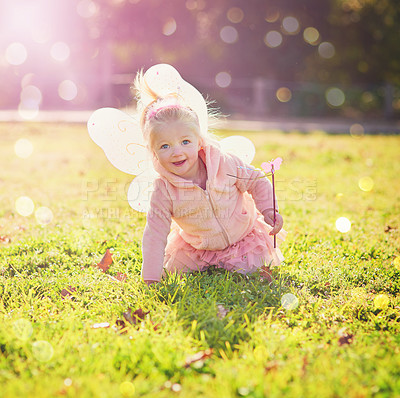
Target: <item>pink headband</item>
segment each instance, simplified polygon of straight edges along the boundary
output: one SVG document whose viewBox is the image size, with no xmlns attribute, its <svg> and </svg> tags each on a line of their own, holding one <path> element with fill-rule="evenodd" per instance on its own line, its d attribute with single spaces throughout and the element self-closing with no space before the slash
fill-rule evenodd
<svg viewBox="0 0 400 398">
<path fill-rule="evenodd" d="M 147 113 L 146 118 L 148 120 L 149 120 L 155 116 L 158 112 L 164 109 L 179 109 L 183 107 L 177 104 L 171 104 L 169 105 L 162 106 L 158 108 L 152 109 Z"/>
</svg>

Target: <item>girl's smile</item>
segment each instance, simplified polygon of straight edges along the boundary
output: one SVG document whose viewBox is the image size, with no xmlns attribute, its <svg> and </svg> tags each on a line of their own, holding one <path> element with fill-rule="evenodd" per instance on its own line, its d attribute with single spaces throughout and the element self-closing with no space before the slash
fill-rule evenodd
<svg viewBox="0 0 400 398">
<path fill-rule="evenodd" d="M 197 132 L 184 123 L 178 120 L 167 124 L 158 130 L 153 132 L 151 138 L 151 148 L 160 163 L 166 170 L 187 180 L 196 180 L 199 174 L 199 162 L 201 162 L 198 155 L 201 145 Z"/>
</svg>

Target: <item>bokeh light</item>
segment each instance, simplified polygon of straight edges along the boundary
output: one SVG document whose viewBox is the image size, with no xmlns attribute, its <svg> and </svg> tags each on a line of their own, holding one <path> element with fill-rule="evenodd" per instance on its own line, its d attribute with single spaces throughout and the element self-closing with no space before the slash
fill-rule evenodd
<svg viewBox="0 0 400 398">
<path fill-rule="evenodd" d="M 285 33 L 292 34 L 296 34 L 298 33 L 300 29 L 300 25 L 298 19 L 292 16 L 287 16 L 289 17 L 285 17 L 282 22 L 282 26 L 284 30 Z"/>
<path fill-rule="evenodd" d="M 280 33 L 276 31 L 271 31 L 267 33 L 264 38 L 264 43 L 269 47 L 273 48 L 277 47 L 281 45 L 283 40 L 281 33 Z"/>
<path fill-rule="evenodd" d="M 54 218 L 53 213 L 50 209 L 44 206 L 40 207 L 35 211 L 35 217 L 37 221 L 40 225 L 46 225 L 52 222 L 53 218 Z"/>
<path fill-rule="evenodd" d="M 292 97 L 292 93 L 290 89 L 286 87 L 281 87 L 276 91 L 276 95 L 277 99 L 281 102 L 286 102 L 290 101 Z"/>
<path fill-rule="evenodd" d="M 177 26 L 176 20 L 173 18 L 169 18 L 165 23 L 163 27 L 163 34 L 166 36 L 170 36 L 176 32 Z"/>
<path fill-rule="evenodd" d="M 284 309 L 289 310 L 293 310 L 297 308 L 299 304 L 299 300 L 298 299 L 295 295 L 291 293 L 286 293 L 288 294 L 284 294 L 281 298 L 281 305 Z"/>
<path fill-rule="evenodd" d="M 270 23 L 276 22 L 278 19 L 280 15 L 279 9 L 277 7 L 273 6 L 272 6 L 268 8 L 266 13 L 265 20 Z"/>
<path fill-rule="evenodd" d="M 380 309 L 382 310 L 387 309 L 390 303 L 390 301 L 389 297 L 385 294 L 380 294 L 376 296 L 374 300 L 374 308 L 376 309 Z"/>
<path fill-rule="evenodd" d="M 303 37 L 306 42 L 312 45 L 314 45 L 318 44 L 320 37 L 319 31 L 316 28 L 312 27 L 308 27 L 304 30 L 303 35 Z"/>
<path fill-rule="evenodd" d="M 35 102 L 21 102 L 18 107 L 18 113 L 21 118 L 25 120 L 32 120 L 36 118 L 38 116 L 39 112 L 39 104 Z"/>
<path fill-rule="evenodd" d="M 132 397 L 135 393 L 135 389 L 134 384 L 128 381 L 124 381 L 126 382 L 122 382 L 119 387 L 120 392 L 123 397 Z"/>
<path fill-rule="evenodd" d="M 338 231 L 342 233 L 346 233 L 350 231 L 351 227 L 351 222 L 345 217 L 339 217 L 336 221 L 336 227 Z"/>
<path fill-rule="evenodd" d="M 335 87 L 328 88 L 325 94 L 326 100 L 328 104 L 334 107 L 338 107 L 342 106 L 345 101 L 345 96 L 344 92 L 340 89 Z"/>
<path fill-rule="evenodd" d="M 361 178 L 358 183 L 360 189 L 365 192 L 368 192 L 372 190 L 374 186 L 374 182 L 372 178 L 368 176 Z"/>
<path fill-rule="evenodd" d="M 17 156 L 24 159 L 30 157 L 33 152 L 33 145 L 30 140 L 25 138 L 22 138 L 17 140 L 14 146 L 14 150 Z"/>
<path fill-rule="evenodd" d="M 235 43 L 238 39 L 238 31 L 232 26 L 225 26 L 221 29 L 220 34 L 220 36 L 223 42 L 224 41 L 226 43 L 231 44 Z"/>
<path fill-rule="evenodd" d="M 70 49 L 68 45 L 64 42 L 57 42 L 52 45 L 50 53 L 53 59 L 59 62 L 61 62 L 65 61 L 69 58 L 70 54 Z"/>
<path fill-rule="evenodd" d="M 332 43 L 328 42 L 322 42 L 318 47 L 318 51 L 319 55 L 323 58 L 328 59 L 332 58 L 335 54 L 335 48 Z"/>
<path fill-rule="evenodd" d="M 54 350 L 52 346 L 49 342 L 42 340 L 40 341 L 35 341 L 32 345 L 32 353 L 35 358 L 39 361 L 41 362 L 45 362 L 50 361 L 54 354 Z"/>
<path fill-rule="evenodd" d="M 26 217 L 30 216 L 33 213 L 34 209 L 34 204 L 31 198 L 30 198 L 26 196 L 21 196 L 16 200 L 15 204 L 15 208 L 18 214 L 19 214 Z"/>
<path fill-rule="evenodd" d="M 26 104 L 34 103 L 35 104 L 40 105 L 40 104 L 42 100 L 42 94 L 39 88 L 33 85 L 28 85 L 24 86 L 21 92 L 20 97 L 21 103 Z"/>
<path fill-rule="evenodd" d="M 399 256 L 395 258 L 393 262 L 394 267 L 398 270 L 400 270 L 400 256 Z"/>
<path fill-rule="evenodd" d="M 224 88 L 228 87 L 231 83 L 232 79 L 230 74 L 228 72 L 222 71 L 224 72 L 220 72 L 216 75 L 215 80 L 216 83 L 219 87 Z"/>
<path fill-rule="evenodd" d="M 364 136 L 365 131 L 363 126 L 361 124 L 355 123 L 356 124 L 352 124 L 349 130 L 350 131 L 350 135 L 354 138 L 360 138 L 363 136 Z"/>
<path fill-rule="evenodd" d="M 81 0 L 77 5 L 77 14 L 83 18 L 90 18 L 94 16 L 98 12 L 98 8 L 95 2 L 91 0 Z"/>
<path fill-rule="evenodd" d="M 28 340 L 31 336 L 33 332 L 33 328 L 30 321 L 22 318 L 13 322 L 12 329 L 16 338 L 20 340 L 24 341 Z"/>
<path fill-rule="evenodd" d="M 22 65 L 26 60 L 28 55 L 27 51 L 25 47 L 22 43 L 16 42 L 14 42 L 9 45 L 6 50 L 5 54 L 5 58 L 7 62 L 11 65 Z"/>
<path fill-rule="evenodd" d="M 69 80 L 65 80 L 60 83 L 60 84 L 58 88 L 58 93 L 61 98 L 67 101 L 70 101 L 76 98 L 78 91 L 76 84 L 73 81 Z"/>
<path fill-rule="evenodd" d="M 244 16 L 244 13 L 242 9 L 238 7 L 233 7 L 228 10 L 227 15 L 228 20 L 232 23 L 239 23 L 243 20 Z"/>
</svg>

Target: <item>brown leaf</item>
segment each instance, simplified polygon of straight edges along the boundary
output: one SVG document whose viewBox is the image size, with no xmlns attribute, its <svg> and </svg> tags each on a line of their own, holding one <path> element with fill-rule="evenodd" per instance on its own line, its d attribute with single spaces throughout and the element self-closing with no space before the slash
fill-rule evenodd
<svg viewBox="0 0 400 398">
<path fill-rule="evenodd" d="M 339 344 L 339 346 L 347 345 L 352 344 L 354 335 L 352 334 L 348 334 L 346 333 L 341 336 L 340 336 L 338 340 Z"/>
<path fill-rule="evenodd" d="M 213 350 L 214 349 L 210 348 L 203 351 L 200 351 L 190 356 L 185 359 L 185 363 L 184 367 L 188 367 L 192 364 L 198 361 L 202 361 L 212 356 Z"/>
<path fill-rule="evenodd" d="M 69 298 L 76 292 L 76 288 L 71 286 L 67 286 L 69 287 L 63 289 L 61 292 L 62 297 L 65 298 Z"/>
<path fill-rule="evenodd" d="M 127 326 L 126 323 L 122 320 L 121 319 L 117 319 L 116 321 L 116 325 L 120 330 L 118 331 L 122 334 L 124 334 L 128 331 L 126 330 Z"/>
<path fill-rule="evenodd" d="M 388 233 L 392 231 L 392 230 L 396 230 L 398 228 L 394 227 L 393 227 L 389 225 L 388 224 L 385 228 L 384 232 Z"/>
<path fill-rule="evenodd" d="M 9 236 L 5 235 L 1 235 L 0 238 L 0 242 L 5 243 L 6 243 L 6 244 L 11 242 L 11 238 Z"/>
<path fill-rule="evenodd" d="M 260 269 L 260 274 L 261 278 L 267 280 L 268 282 L 272 282 L 272 274 L 270 268 L 267 266 L 262 266 Z"/>
<path fill-rule="evenodd" d="M 128 311 L 123 313 L 125 320 L 134 325 L 135 325 L 139 322 L 143 321 L 144 320 L 146 315 L 149 314 L 149 310 L 148 312 L 144 312 L 140 307 L 138 310 L 132 311 L 132 309 L 128 309 Z"/>
<path fill-rule="evenodd" d="M 126 282 L 127 278 L 127 275 L 124 273 L 117 272 L 116 279 L 121 282 Z"/>
<path fill-rule="evenodd" d="M 106 251 L 106 252 L 100 262 L 96 265 L 102 272 L 106 272 L 109 268 L 113 261 L 112 258 L 112 254 L 108 248 Z"/>
</svg>

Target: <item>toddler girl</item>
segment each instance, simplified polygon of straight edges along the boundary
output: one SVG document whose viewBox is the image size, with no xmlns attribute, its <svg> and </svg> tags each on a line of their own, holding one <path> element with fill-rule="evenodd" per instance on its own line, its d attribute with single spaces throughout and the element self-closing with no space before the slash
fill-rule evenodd
<svg viewBox="0 0 400 398">
<path fill-rule="evenodd" d="M 142 132 L 152 157 L 154 167 L 159 175 L 155 180 L 142 245 L 143 260 L 142 276 L 147 285 L 161 280 L 164 268 L 170 272 L 181 272 L 202 271 L 211 265 L 242 273 L 252 272 L 265 265 L 278 265 L 283 258 L 278 248 L 274 249 L 272 235 L 276 235 L 281 229 L 283 224 L 282 216 L 277 212 L 274 218 L 272 186 L 267 178 L 263 178 L 263 173 L 245 164 L 235 155 L 223 152 L 215 140 L 200 128 L 199 115 L 184 103 L 179 93 L 173 92 L 161 98 L 150 90 L 142 74 L 138 74 L 135 84 L 139 99 L 151 96 L 153 101 L 147 106 L 142 106 L 141 124 Z"/>
</svg>

